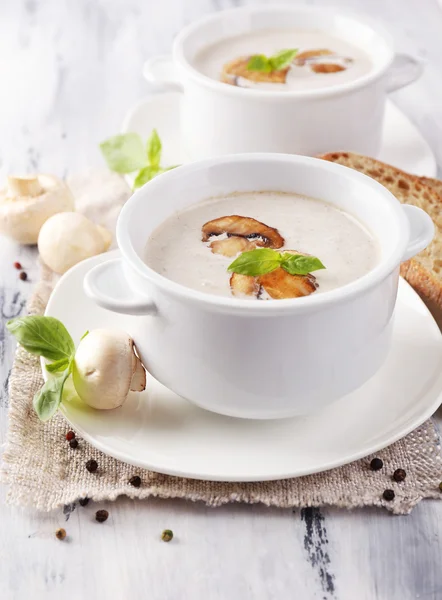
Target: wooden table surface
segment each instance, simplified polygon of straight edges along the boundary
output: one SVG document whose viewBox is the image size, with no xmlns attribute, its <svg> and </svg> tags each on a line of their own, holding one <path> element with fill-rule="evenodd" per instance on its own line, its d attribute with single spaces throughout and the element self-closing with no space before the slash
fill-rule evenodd
<svg viewBox="0 0 442 600">
<path fill-rule="evenodd" d="M 277 510 L 260 506 L 232 505 L 214 509 L 184 501 L 133 501 L 123 498 L 106 506 L 111 516 L 102 526 L 93 520 L 96 505 L 43 514 L 4 505 L 5 488 L 0 489 L 0 597 L 5 600 L 35 598 L 119 599 L 186 600 L 264 600 L 276 598 L 361 600 L 370 599 L 442 599 L 442 502 L 424 501 L 409 516 L 395 517 L 380 509 L 348 511 L 333 509 Z M 208 12 L 241 4 L 232 0 L 18 0 L 0 2 L 0 167 L 2 176 L 12 172 L 40 171 L 64 175 L 102 164 L 97 143 L 118 131 L 127 109 L 149 91 L 140 74 L 145 57 L 169 51 L 173 37 L 182 26 Z M 442 6 L 435 0 L 312 0 L 304 4 L 341 6 L 367 12 L 390 28 L 399 50 L 414 53 L 428 64 L 425 74 L 418 83 L 393 95 L 393 99 L 419 127 L 442 164 Z M 4 321 L 21 313 L 38 274 L 35 249 L 19 247 L 2 239 L 0 245 L 0 441 L 4 443 L 7 424 L 7 385 L 15 343 L 5 334 Z M 11 263 L 20 260 L 29 274 L 29 282 L 19 281 Z M 168 545 L 158 539 L 163 528 L 173 528 L 176 538 Z M 65 526 L 69 538 L 61 543 L 53 537 L 56 527 Z"/>
</svg>

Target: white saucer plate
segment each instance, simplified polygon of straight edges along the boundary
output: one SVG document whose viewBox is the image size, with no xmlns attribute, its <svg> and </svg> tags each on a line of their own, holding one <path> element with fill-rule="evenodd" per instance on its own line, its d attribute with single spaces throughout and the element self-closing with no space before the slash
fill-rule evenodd
<svg viewBox="0 0 442 600">
<path fill-rule="evenodd" d="M 245 420 L 226 417 L 205 411 L 184 400 L 149 376 L 146 391 L 140 394 L 131 394 L 122 408 L 111 411 L 96 411 L 77 401 L 66 402 L 63 407 L 64 415 L 78 433 L 100 450 L 128 463 L 162 473 L 207 480 L 236 481 L 259 481 L 294 477 L 330 469 L 368 455 L 392 443 L 410 432 L 433 414 L 442 401 L 442 336 L 427 308 L 408 284 L 401 279 L 395 322 L 393 348 L 381 371 L 360 389 L 312 416 L 272 421 Z M 82 283 L 85 273 L 96 264 L 119 255 L 117 250 L 82 262 L 62 277 L 51 296 L 46 314 L 60 319 L 66 326 L 77 344 L 85 331 L 101 327 L 136 331 L 136 317 L 116 314 L 100 308 L 84 295 Z"/>
<path fill-rule="evenodd" d="M 147 139 L 155 127 L 158 131 L 163 144 L 162 165 L 182 164 L 189 161 L 184 149 L 180 134 L 180 102 L 181 94 L 177 92 L 166 92 L 151 95 L 142 100 L 128 112 L 122 126 L 122 132 L 135 132 L 140 134 L 143 139 Z M 378 158 L 382 161 L 414 174 L 431 177 L 436 176 L 437 168 L 435 157 L 431 149 L 416 127 L 409 120 L 391 101 L 387 101 L 387 105 L 384 125 L 382 149 Z M 135 175 L 128 175 L 126 179 L 131 186 Z"/>
</svg>

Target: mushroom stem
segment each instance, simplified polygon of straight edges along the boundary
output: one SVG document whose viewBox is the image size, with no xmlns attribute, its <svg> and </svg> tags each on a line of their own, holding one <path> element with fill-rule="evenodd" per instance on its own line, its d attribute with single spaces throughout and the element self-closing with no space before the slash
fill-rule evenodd
<svg viewBox="0 0 442 600">
<path fill-rule="evenodd" d="M 29 197 L 35 197 L 41 195 L 43 192 L 43 188 L 40 183 L 38 177 L 34 175 L 20 177 L 16 176 L 8 176 L 8 195 L 13 198 L 26 196 Z"/>
<path fill-rule="evenodd" d="M 142 364 L 140 359 L 135 355 L 135 369 L 132 378 L 130 386 L 130 390 L 136 392 L 140 392 L 145 390 L 146 386 L 146 372 Z"/>
</svg>

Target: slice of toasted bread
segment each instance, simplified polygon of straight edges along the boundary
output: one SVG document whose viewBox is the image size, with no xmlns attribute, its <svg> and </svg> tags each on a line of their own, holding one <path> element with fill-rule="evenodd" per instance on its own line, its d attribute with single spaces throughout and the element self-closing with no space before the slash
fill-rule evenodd
<svg viewBox="0 0 442 600">
<path fill-rule="evenodd" d="M 319 158 L 344 165 L 359 171 L 375 179 L 392 192 L 401 203 L 413 204 L 425 210 L 431 217 L 435 224 L 435 236 L 431 244 L 417 256 L 401 265 L 401 274 L 428 302 L 442 310 L 442 182 L 434 179 L 412 175 L 372 158 L 348 152 L 334 152 L 319 156 Z"/>
</svg>

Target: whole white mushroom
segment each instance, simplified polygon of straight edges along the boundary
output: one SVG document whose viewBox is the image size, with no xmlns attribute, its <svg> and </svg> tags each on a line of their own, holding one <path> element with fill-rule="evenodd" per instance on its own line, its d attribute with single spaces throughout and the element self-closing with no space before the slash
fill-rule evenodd
<svg viewBox="0 0 442 600">
<path fill-rule="evenodd" d="M 82 400 L 90 406 L 97 409 L 113 409 L 122 405 L 126 399 L 129 391 L 143 391 L 146 386 L 146 372 L 139 358 L 135 353 L 134 342 L 123 330 L 97 329 L 92 331 L 82 339 L 76 351 L 73 367 L 73 381 L 76 391 Z"/>
<path fill-rule="evenodd" d="M 70 268 L 84 259 L 94 256 L 106 251 L 110 246 L 112 237 L 109 231 L 102 227 L 95 224 L 80 213 L 64 212 L 53 216 L 46 221 L 42 227 L 38 239 L 38 247 L 41 259 L 51 269 L 57 273 L 63 274 Z"/>
<path fill-rule="evenodd" d="M 4 234 L 22 244 L 36 244 L 41 227 L 53 214 L 74 210 L 74 199 L 69 189 L 64 182 L 57 178 L 49 175 L 38 174 L 23 177 L 15 176 L 8 176 L 8 186 L 0 191 L 0 233 Z"/>
</svg>

